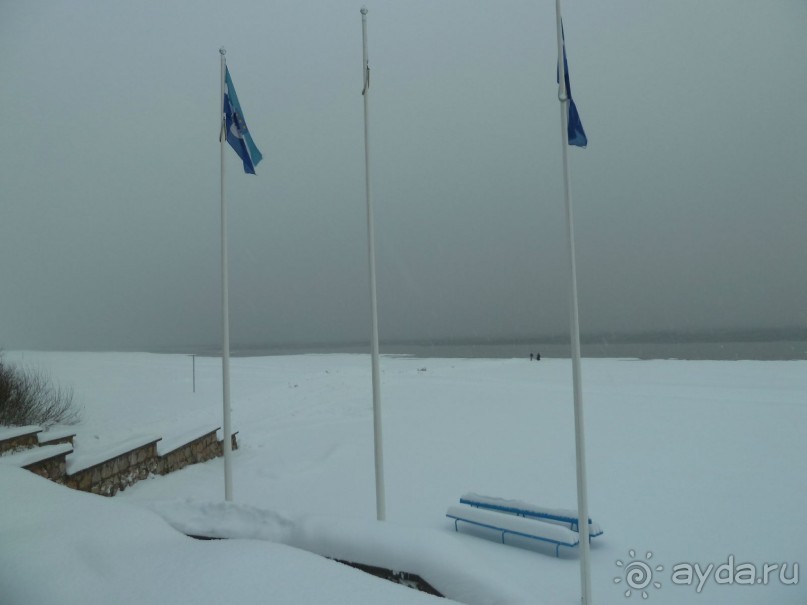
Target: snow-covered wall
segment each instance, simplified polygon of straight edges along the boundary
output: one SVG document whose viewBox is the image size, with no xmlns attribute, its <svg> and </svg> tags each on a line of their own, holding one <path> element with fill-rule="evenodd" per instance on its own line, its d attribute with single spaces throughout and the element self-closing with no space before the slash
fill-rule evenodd
<svg viewBox="0 0 807 605">
<path fill-rule="evenodd" d="M 36 438 L 40 427 L 0 428 L 0 441 L 8 446 L 8 451 L 0 459 L 0 463 L 27 469 L 43 477 L 77 490 L 107 496 L 111 496 L 152 474 L 165 474 L 179 470 L 189 465 L 213 459 L 223 454 L 223 443 L 218 438 L 218 427 L 207 426 L 177 434 L 166 439 L 153 435 L 135 437 L 100 450 L 73 452 L 71 433 L 66 443 L 54 444 L 63 438 L 59 435 L 52 445 L 42 445 L 50 441 Z M 232 435 L 232 449 L 237 449 L 236 437 Z"/>
</svg>

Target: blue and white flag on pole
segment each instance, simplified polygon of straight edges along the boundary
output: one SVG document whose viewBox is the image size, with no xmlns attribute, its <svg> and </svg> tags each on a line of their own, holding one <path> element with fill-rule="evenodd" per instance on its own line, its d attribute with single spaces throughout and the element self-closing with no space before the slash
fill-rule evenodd
<svg viewBox="0 0 807 605">
<path fill-rule="evenodd" d="M 569 144 L 583 148 L 587 146 L 587 138 L 581 122 L 580 117 L 572 96 L 570 85 L 568 65 L 565 48 L 565 35 L 562 30 L 563 63 L 564 69 L 566 94 L 568 98 L 568 110 L 567 131 Z M 559 83 L 559 72 L 557 79 Z"/>
<path fill-rule="evenodd" d="M 262 160 L 262 155 L 255 145 L 249 132 L 229 72 L 228 67 L 226 71 L 223 104 L 225 118 L 226 140 L 242 160 L 245 173 L 255 174 L 255 166 Z"/>
</svg>

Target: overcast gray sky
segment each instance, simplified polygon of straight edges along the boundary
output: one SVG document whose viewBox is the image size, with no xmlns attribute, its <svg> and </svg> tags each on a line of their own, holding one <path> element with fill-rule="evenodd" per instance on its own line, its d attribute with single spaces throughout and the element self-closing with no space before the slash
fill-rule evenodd
<svg viewBox="0 0 807 605">
<path fill-rule="evenodd" d="M 228 147 L 231 330 L 234 345 L 367 339 L 369 332 L 361 87 L 361 3 L 326 0 L 245 1 L 4 0 L 0 6 L 0 133 L 0 348 L 152 348 L 216 344 L 220 338 L 219 215 L 219 46 L 227 47 L 228 64 L 253 137 L 264 156 L 256 177 L 243 174 L 237 157 Z M 582 332 L 807 326 L 807 4 L 802 0 L 566 0 L 563 6 L 572 88 L 590 142 L 587 150 L 570 149 Z M 370 114 L 381 340 L 560 334 L 568 329 L 567 278 L 553 0 L 367 1 L 372 81 Z"/>
</svg>

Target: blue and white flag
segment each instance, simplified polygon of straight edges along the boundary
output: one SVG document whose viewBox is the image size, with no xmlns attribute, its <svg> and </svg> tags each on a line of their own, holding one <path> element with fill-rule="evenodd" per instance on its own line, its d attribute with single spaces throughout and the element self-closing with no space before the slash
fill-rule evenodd
<svg viewBox="0 0 807 605">
<path fill-rule="evenodd" d="M 562 37 L 563 59 L 566 94 L 568 98 L 568 110 L 567 131 L 569 144 L 583 148 L 587 146 L 587 138 L 581 122 L 580 117 L 572 96 L 570 85 L 568 65 L 565 48 L 565 35 L 562 30 Z M 557 78 L 559 84 L 559 72 Z"/>
<path fill-rule="evenodd" d="M 226 123 L 226 140 L 242 160 L 245 173 L 255 174 L 255 166 L 262 160 L 262 155 L 255 145 L 249 132 L 229 72 L 227 67 L 226 72 L 223 105 Z"/>
</svg>

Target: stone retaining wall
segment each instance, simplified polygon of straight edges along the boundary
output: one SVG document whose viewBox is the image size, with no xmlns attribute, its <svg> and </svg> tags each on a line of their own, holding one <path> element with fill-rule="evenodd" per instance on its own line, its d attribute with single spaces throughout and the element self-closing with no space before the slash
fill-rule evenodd
<svg viewBox="0 0 807 605">
<path fill-rule="evenodd" d="M 106 496 L 111 496 L 140 480 L 145 479 L 152 474 L 163 475 L 183 468 L 189 465 L 210 460 L 223 455 L 223 442 L 217 439 L 217 427 L 212 429 L 196 438 L 176 446 L 169 452 L 159 455 L 157 445 L 161 438 L 157 437 L 152 441 L 142 440 L 124 447 L 133 448 L 104 460 L 100 460 L 88 466 L 71 455 L 70 459 L 74 469 L 77 465 L 86 466 L 67 475 L 66 457 L 73 451 L 68 445 L 59 446 L 55 444 L 72 444 L 73 433 L 56 434 L 52 440 L 38 439 L 38 433 L 42 430 L 37 427 L 22 427 L 23 431 L 30 428 L 29 432 L 17 435 L 18 430 L 7 431 L 7 436 L 0 440 L 0 446 L 9 458 L 24 455 L 25 451 L 38 452 L 34 458 L 48 457 L 25 464 L 25 458 L 20 466 L 43 477 L 65 485 L 70 488 Z M 232 450 L 238 450 L 236 432 L 231 435 Z M 57 455 L 51 456 L 47 448 L 55 448 Z"/>
<path fill-rule="evenodd" d="M 0 443 L 0 454 L 7 452 L 15 452 L 39 446 L 37 435 L 38 431 L 32 431 L 32 432 L 20 435 L 10 438 L 3 439 Z"/>
<path fill-rule="evenodd" d="M 68 443 L 72 445 L 75 434 L 65 434 L 50 438 L 47 433 L 40 433 L 38 436 L 38 445 L 50 445 L 63 444 Z"/>
<path fill-rule="evenodd" d="M 175 449 L 159 458 L 158 469 L 159 474 L 165 474 L 179 470 L 189 465 L 206 461 L 221 456 L 222 447 L 216 437 L 216 429 L 194 440 Z"/>
<path fill-rule="evenodd" d="M 40 447 L 27 448 L 14 453 L 8 453 L 0 457 L 1 463 L 27 470 L 45 478 L 61 483 L 65 473 L 66 461 L 66 456 L 73 452 L 72 444 L 59 444 Z"/>
<path fill-rule="evenodd" d="M 66 463 L 65 459 L 66 454 L 36 462 L 22 467 L 40 476 L 58 483 L 64 484 Z"/>
<path fill-rule="evenodd" d="M 236 438 L 238 431 L 236 431 L 231 434 L 231 450 L 234 451 L 238 449 L 237 439 Z M 217 456 L 223 456 L 224 452 L 223 451 L 223 439 L 217 442 L 218 444 L 218 452 Z"/>
<path fill-rule="evenodd" d="M 65 478 L 64 484 L 71 488 L 106 496 L 113 496 L 118 492 L 158 471 L 159 463 L 156 448 L 157 439 L 133 450 L 79 471 Z"/>
</svg>

